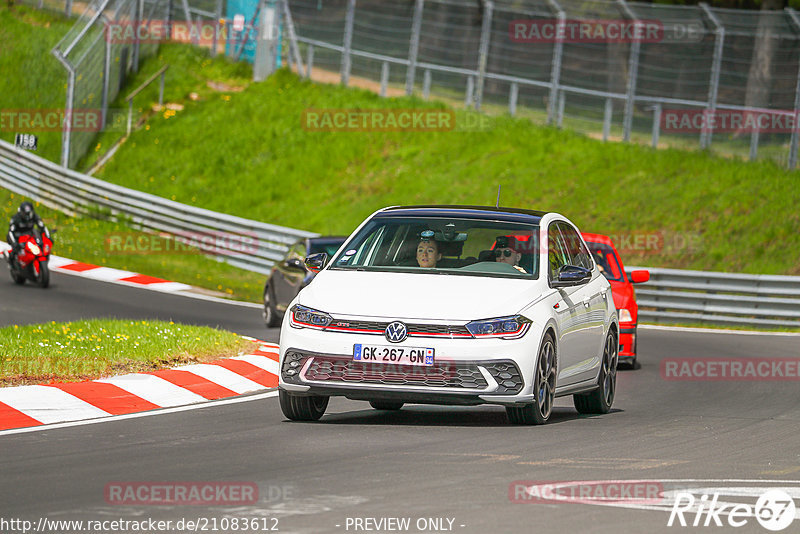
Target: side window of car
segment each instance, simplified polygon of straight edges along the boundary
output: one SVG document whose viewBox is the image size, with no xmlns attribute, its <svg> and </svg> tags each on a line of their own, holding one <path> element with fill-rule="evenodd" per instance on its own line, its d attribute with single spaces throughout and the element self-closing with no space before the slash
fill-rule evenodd
<svg viewBox="0 0 800 534">
<path fill-rule="evenodd" d="M 568 253 L 570 258 L 568 262 L 572 265 L 586 268 L 591 270 L 593 265 L 589 250 L 586 247 L 577 231 L 570 225 L 561 221 L 558 225 L 566 243 Z"/>
<path fill-rule="evenodd" d="M 556 223 L 551 223 L 548 227 L 548 250 L 549 276 L 550 280 L 554 280 L 558 278 L 558 274 L 561 268 L 569 263 L 569 257 L 559 228 Z"/>
</svg>

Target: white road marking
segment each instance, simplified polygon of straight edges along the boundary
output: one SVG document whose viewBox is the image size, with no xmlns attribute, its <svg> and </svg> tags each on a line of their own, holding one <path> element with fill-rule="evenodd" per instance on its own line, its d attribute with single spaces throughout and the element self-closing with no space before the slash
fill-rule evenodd
<svg viewBox="0 0 800 534">
<path fill-rule="evenodd" d="M 800 333 L 790 332 L 749 331 L 745 330 L 724 329 L 720 329 L 696 327 L 686 327 L 670 326 L 647 324 L 639 324 L 637 328 L 649 330 L 658 330 L 679 332 L 694 333 L 730 334 L 741 335 L 772 336 L 786 336 L 793 337 L 800 336 Z"/>
<path fill-rule="evenodd" d="M 154 404 L 163 407 L 169 407 L 206 401 L 207 399 L 154 375 L 142 374 L 128 374 L 95 381 L 114 385 Z"/>
<path fill-rule="evenodd" d="M 279 363 L 265 356 L 251 355 L 245 355 L 241 356 L 237 356 L 230 359 L 244 361 L 262 369 L 277 376 L 279 375 Z"/>
<path fill-rule="evenodd" d="M 87 420 L 51 424 L 40 426 L 30 427 L 0 431 L 0 437 L 8 435 L 43 431 L 117 421 L 170 414 L 219 406 L 260 400 L 278 396 L 278 391 L 274 390 L 261 394 L 215 401 L 209 401 L 202 403 L 137 413 L 105 417 Z"/>
<path fill-rule="evenodd" d="M 190 372 L 207 380 L 240 394 L 263 389 L 263 386 L 232 371 L 223 367 L 216 365 L 198 364 L 175 367 L 172 369 Z"/>
<path fill-rule="evenodd" d="M 8 405 L 12 408 L 40 422 L 45 424 L 109 416 L 110 414 L 66 392 L 54 387 L 38 385 L 23 386 L 0 388 L 0 401 Z"/>
</svg>

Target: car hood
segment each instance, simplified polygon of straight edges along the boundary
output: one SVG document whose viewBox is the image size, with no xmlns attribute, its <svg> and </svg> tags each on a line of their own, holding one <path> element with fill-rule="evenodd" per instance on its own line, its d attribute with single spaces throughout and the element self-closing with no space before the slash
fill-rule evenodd
<svg viewBox="0 0 800 534">
<path fill-rule="evenodd" d="M 379 317 L 387 319 L 411 319 L 453 321 L 466 321 L 512 315 L 517 313 L 541 295 L 542 289 L 539 281 L 473 276 L 415 273 L 385 273 L 358 271 L 324 270 L 298 296 L 298 303 L 330 314 L 336 317 L 345 315 Z"/>
</svg>

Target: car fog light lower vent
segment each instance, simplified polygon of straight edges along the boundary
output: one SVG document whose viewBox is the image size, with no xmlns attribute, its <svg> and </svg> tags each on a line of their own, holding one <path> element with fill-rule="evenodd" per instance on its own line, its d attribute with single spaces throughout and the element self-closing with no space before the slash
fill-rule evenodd
<svg viewBox="0 0 800 534">
<path fill-rule="evenodd" d="M 499 387 L 494 393 L 502 394 L 505 393 L 519 393 L 523 385 L 523 381 L 516 364 L 510 361 L 501 361 L 484 364 L 482 364 L 491 375 L 497 382 Z"/>
<path fill-rule="evenodd" d="M 290 352 L 285 355 L 282 368 L 282 377 L 285 382 L 292 383 L 300 383 L 300 377 L 299 375 L 300 371 L 308 357 L 301 353 L 295 352 Z"/>
</svg>

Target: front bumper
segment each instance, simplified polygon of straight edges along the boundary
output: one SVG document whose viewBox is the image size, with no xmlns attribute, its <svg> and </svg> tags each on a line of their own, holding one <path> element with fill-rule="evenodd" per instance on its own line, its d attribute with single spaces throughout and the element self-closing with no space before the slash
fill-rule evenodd
<svg viewBox="0 0 800 534">
<path fill-rule="evenodd" d="M 343 396 L 357 400 L 399 400 L 404 402 L 472 405 L 488 403 L 508 405 L 531 402 L 533 398 L 531 385 L 523 377 L 533 376 L 533 358 L 537 351 L 526 338 L 534 339 L 535 333 L 530 331 L 523 338 L 516 340 L 493 339 L 489 340 L 410 338 L 397 346 L 428 347 L 435 349 L 435 363 L 431 366 L 401 365 L 353 361 L 353 347 L 355 343 L 390 345 L 383 337 L 290 328 L 285 325 L 282 333 L 280 361 L 280 388 L 301 395 Z"/>
<path fill-rule="evenodd" d="M 636 359 L 637 353 L 636 347 L 637 327 L 633 326 L 628 328 L 620 327 L 619 342 L 619 360 L 623 362 L 631 362 Z"/>
</svg>

